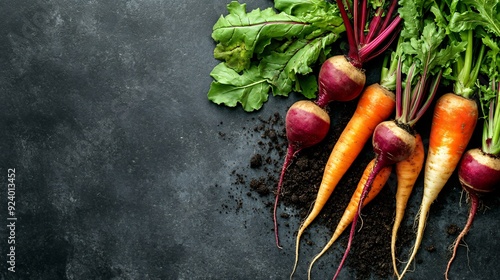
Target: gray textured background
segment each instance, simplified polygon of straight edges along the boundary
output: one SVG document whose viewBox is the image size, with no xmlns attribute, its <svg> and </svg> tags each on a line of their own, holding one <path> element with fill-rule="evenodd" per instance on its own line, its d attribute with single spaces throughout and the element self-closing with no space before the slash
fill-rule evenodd
<svg viewBox="0 0 500 280">
<path fill-rule="evenodd" d="M 211 104 L 205 97 L 211 81 L 209 73 L 217 63 L 212 56 L 214 44 L 210 36 L 212 27 L 230 0 L 142 1 L 106 1 L 25 0 L 0 2 L 0 187 L 0 274 L 3 279 L 287 279 L 293 262 L 293 238 L 286 236 L 281 240 L 286 249 L 280 251 L 275 248 L 269 211 L 264 202 L 246 196 L 244 187 L 231 186 L 231 170 L 248 170 L 248 160 L 255 151 L 258 135 L 248 134 L 246 129 L 258 122 L 254 118 L 286 110 L 296 97 L 285 99 L 271 98 L 262 111 L 251 115 Z M 497 242 L 499 209 L 493 207 L 479 214 L 474 228 L 467 238 L 470 249 L 468 262 L 463 247 L 454 267 L 453 279 L 493 279 L 498 272 L 500 246 Z M 448 203 L 433 213 L 423 245 L 435 244 L 437 251 L 431 254 L 422 249 L 419 258 L 426 260 L 408 279 L 440 279 L 447 257 L 446 249 L 451 239 L 443 233 L 450 222 L 461 225 L 467 212 L 464 201 L 459 207 L 460 194 L 457 187 L 438 203 Z M 6 255 L 6 193 L 8 168 L 16 168 L 16 214 L 18 218 L 16 230 L 16 274 L 7 272 Z M 336 266 L 340 247 L 323 262 L 323 270 L 316 270 L 316 279 L 330 279 Z M 297 275 L 302 280 L 306 269 L 305 260 L 318 251 L 304 246 L 301 265 Z M 310 237 L 322 245 L 331 232 L 316 225 L 317 237 Z M 272 7 L 273 1 L 249 1 L 247 9 Z M 345 268 L 342 279 L 354 279 Z M 296 225 L 299 221 L 292 217 L 289 224 Z M 293 214 L 295 209 L 282 209 Z M 223 140 L 218 133 L 226 133 Z"/>
</svg>

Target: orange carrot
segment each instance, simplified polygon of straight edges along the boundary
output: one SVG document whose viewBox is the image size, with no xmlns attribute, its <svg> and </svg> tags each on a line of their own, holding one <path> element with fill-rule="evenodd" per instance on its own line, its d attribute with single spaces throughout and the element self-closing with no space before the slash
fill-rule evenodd
<svg viewBox="0 0 500 280">
<path fill-rule="evenodd" d="M 407 203 L 413 189 L 415 183 L 422 169 L 424 163 L 425 153 L 421 137 L 418 133 L 416 136 L 416 145 L 413 154 L 408 158 L 400 162 L 396 163 L 397 185 L 395 218 L 392 231 L 391 246 L 391 252 L 394 271 L 396 275 L 399 275 L 396 262 L 396 247 L 397 233 L 404 216 Z"/>
<path fill-rule="evenodd" d="M 431 128 L 429 146 L 424 173 L 424 191 L 419 213 L 417 232 L 415 243 L 407 263 L 399 278 L 402 279 L 415 257 L 422 240 L 426 222 L 431 205 L 434 201 L 454 171 L 460 159 L 466 148 L 475 128 L 478 116 L 478 108 L 475 101 L 452 93 L 447 93 L 439 98 L 435 106 Z"/>
<path fill-rule="evenodd" d="M 375 164 L 375 158 L 366 167 L 362 176 L 353 195 L 330 240 L 319 254 L 314 258 L 310 264 L 308 274 L 308 279 L 310 279 L 313 264 L 325 253 L 344 231 L 354 219 L 360 200 L 361 195 L 365 184 Z M 387 182 L 392 170 L 392 166 L 387 166 L 381 170 L 375 178 L 372 187 L 368 193 L 367 196 L 363 202 L 363 207 L 365 206 L 377 196 Z"/>
<path fill-rule="evenodd" d="M 326 164 L 323 176 L 313 208 L 306 219 L 299 228 L 296 243 L 296 256 L 294 265 L 291 276 L 293 276 L 298 263 L 300 239 L 305 230 L 318 215 L 332 193 L 335 187 L 359 154 L 368 140 L 372 135 L 375 128 L 379 123 L 390 117 L 395 107 L 395 95 L 391 92 L 378 84 L 374 84 L 367 87 L 362 94 L 358 102 L 357 108 L 349 122 L 336 143 Z"/>
</svg>

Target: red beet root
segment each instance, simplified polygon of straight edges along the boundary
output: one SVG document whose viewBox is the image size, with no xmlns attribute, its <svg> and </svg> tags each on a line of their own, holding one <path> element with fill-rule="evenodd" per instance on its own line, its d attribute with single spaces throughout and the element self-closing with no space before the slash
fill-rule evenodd
<svg viewBox="0 0 500 280">
<path fill-rule="evenodd" d="M 280 247 L 277 220 L 277 208 L 284 176 L 288 167 L 297 153 L 303 149 L 317 144 L 323 140 L 328 132 L 330 125 L 330 118 L 327 112 L 311 101 L 298 101 L 291 106 L 288 111 L 286 117 L 286 132 L 288 143 L 287 151 L 277 187 L 273 215 L 276 244 L 279 249 Z"/>
<path fill-rule="evenodd" d="M 500 183 L 500 157 L 485 153 L 479 148 L 469 150 L 464 154 L 459 166 L 458 175 L 462 187 L 468 194 L 470 201 L 469 215 L 465 226 L 456 239 L 453 244 L 453 250 L 452 255 L 447 265 L 445 276 L 448 280 L 448 275 L 453 261 L 456 255 L 458 248 L 458 246 L 470 229 L 476 215 L 479 203 L 479 194 L 483 193 L 492 192 Z"/>
<path fill-rule="evenodd" d="M 500 182 L 500 157 L 487 154 L 478 149 L 473 149 L 466 152 L 462 158 L 458 173 L 460 182 L 465 189 L 470 192 L 472 191 L 477 192 L 490 192 L 494 190 Z"/>
<path fill-rule="evenodd" d="M 341 102 L 353 100 L 359 95 L 364 87 L 366 80 L 366 76 L 364 72 L 350 63 L 345 56 L 341 55 L 331 57 L 323 63 L 319 73 L 318 83 L 319 91 L 318 97 L 316 103 L 319 107 L 325 108 L 327 104 L 333 101 L 341 101 Z"/>
</svg>

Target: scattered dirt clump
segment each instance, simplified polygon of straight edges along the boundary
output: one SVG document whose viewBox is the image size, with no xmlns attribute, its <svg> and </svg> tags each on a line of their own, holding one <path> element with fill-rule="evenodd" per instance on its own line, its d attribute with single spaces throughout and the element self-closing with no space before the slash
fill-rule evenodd
<svg viewBox="0 0 500 280">
<path fill-rule="evenodd" d="M 456 235 L 459 230 L 458 226 L 455 224 L 451 224 L 447 227 L 447 231 L 446 229 L 448 235 Z"/>
</svg>

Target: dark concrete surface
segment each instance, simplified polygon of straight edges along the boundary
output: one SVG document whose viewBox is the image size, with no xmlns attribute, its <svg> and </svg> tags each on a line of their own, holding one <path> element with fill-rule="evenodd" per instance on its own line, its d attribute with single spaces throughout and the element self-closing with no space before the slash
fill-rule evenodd
<svg viewBox="0 0 500 280">
<path fill-rule="evenodd" d="M 245 170 L 256 146 L 244 128 L 256 123 L 254 117 L 271 115 L 275 110 L 284 112 L 297 96 L 286 99 L 271 98 L 262 111 L 252 114 L 217 106 L 208 102 L 206 96 L 211 80 L 209 73 L 217 63 L 212 56 L 214 44 L 210 36 L 212 27 L 230 0 L 142 1 L 135 0 L 115 1 L 20 0 L 0 2 L 0 198 L 0 276 L 5 279 L 287 279 L 292 265 L 294 240 L 289 236 L 282 240 L 283 251 L 275 248 L 269 211 L 264 202 L 246 197 L 244 187 L 231 186 L 230 172 L 236 169 Z M 499 272 L 500 245 L 498 241 L 499 210 L 496 198 L 489 201 L 493 206 L 479 213 L 472 232 L 465 238 L 469 246 L 468 259 L 463 247 L 456 261 L 452 279 L 495 279 Z M 444 205 L 432 212 L 423 246 L 434 245 L 437 251 L 430 253 L 422 248 L 418 258 L 423 261 L 407 279 L 441 279 L 448 255 L 447 247 L 452 239 L 444 234 L 448 224 L 464 222 L 467 210 L 465 200 L 459 206 L 460 190 L 456 187 L 438 202 Z M 315 273 L 315 279 L 331 279 L 339 256 L 338 247 Z M 15 212 L 8 216 L 8 169 L 15 169 Z M 8 271 L 11 229 L 7 225 L 15 223 L 15 272 Z M 317 252 L 317 248 L 304 247 L 297 279 L 305 278 L 305 260 Z M 331 232 L 316 225 L 317 237 L 310 238 L 322 245 Z M 248 9 L 272 7 L 273 1 L 249 1 Z M 346 268 L 341 279 L 355 279 Z M 242 206 L 236 211 L 237 205 L 231 194 L 238 195 Z M 300 222 L 292 217 L 289 224 L 296 225 Z M 294 214 L 295 209 L 281 209 Z"/>
</svg>

